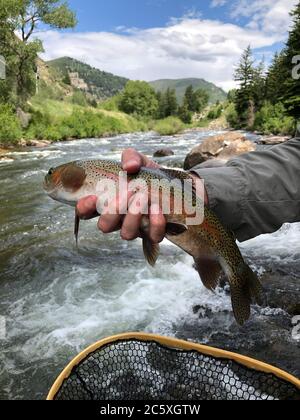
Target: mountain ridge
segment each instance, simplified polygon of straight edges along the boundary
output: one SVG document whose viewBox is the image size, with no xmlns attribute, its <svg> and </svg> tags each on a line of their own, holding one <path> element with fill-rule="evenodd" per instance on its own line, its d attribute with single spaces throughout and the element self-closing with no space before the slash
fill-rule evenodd
<svg viewBox="0 0 300 420">
<path fill-rule="evenodd" d="M 188 86 L 192 85 L 194 89 L 204 89 L 209 95 L 209 103 L 213 104 L 219 101 L 221 102 L 226 100 L 227 96 L 226 92 L 221 88 L 212 83 L 202 78 L 194 78 L 190 78 L 172 79 L 160 79 L 148 82 L 156 91 L 166 91 L 168 88 L 175 89 L 178 101 L 182 104 L 185 91 Z"/>
<path fill-rule="evenodd" d="M 60 58 L 52 60 L 46 62 L 46 64 L 56 71 L 64 80 L 70 79 L 69 75 L 73 76 L 69 82 L 73 87 L 81 90 L 98 100 L 104 100 L 112 97 L 122 91 L 129 79 L 106 72 L 92 66 L 76 59 L 69 57 L 60 57 Z M 221 102 L 226 100 L 227 95 L 224 90 L 212 83 L 202 78 L 192 78 L 172 79 L 173 78 L 160 79 L 148 82 L 156 91 L 166 91 L 168 88 L 175 89 L 178 101 L 182 104 L 185 91 L 188 86 L 192 85 L 194 89 L 204 89 L 209 95 L 209 103 L 213 104 L 219 101 Z M 78 72 L 78 77 L 75 76 Z"/>
</svg>

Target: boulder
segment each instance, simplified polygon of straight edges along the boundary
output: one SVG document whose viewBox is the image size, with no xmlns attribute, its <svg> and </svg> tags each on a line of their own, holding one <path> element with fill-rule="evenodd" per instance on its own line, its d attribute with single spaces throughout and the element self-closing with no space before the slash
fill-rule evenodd
<svg viewBox="0 0 300 420">
<path fill-rule="evenodd" d="M 217 158 L 223 161 L 227 161 L 232 158 L 241 154 L 254 151 L 256 147 L 255 144 L 247 140 L 243 134 L 239 132 L 227 132 L 227 133 L 206 138 L 203 143 L 193 149 L 186 157 L 183 169 L 188 170 L 197 165 L 201 164 L 206 161 L 212 159 Z"/>
<path fill-rule="evenodd" d="M 254 143 L 248 140 L 244 140 L 242 141 L 238 140 L 231 143 L 223 149 L 219 155 L 218 154 L 218 159 L 224 160 L 227 161 L 235 157 L 245 153 L 251 152 L 256 150 L 256 147 Z"/>
<path fill-rule="evenodd" d="M 166 149 L 161 149 L 156 151 L 153 156 L 154 157 L 163 157 L 174 156 L 174 152 L 170 149 L 164 148 Z"/>
</svg>

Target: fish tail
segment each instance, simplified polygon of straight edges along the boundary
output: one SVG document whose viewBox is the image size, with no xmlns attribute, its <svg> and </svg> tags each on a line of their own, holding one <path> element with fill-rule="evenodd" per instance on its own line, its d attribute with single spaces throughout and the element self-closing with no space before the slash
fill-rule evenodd
<svg viewBox="0 0 300 420">
<path fill-rule="evenodd" d="M 250 306 L 253 301 L 260 303 L 262 294 L 262 287 L 256 274 L 252 271 L 250 267 L 244 263 L 242 263 L 235 272 L 231 272 L 228 276 L 230 285 L 232 305 L 235 318 L 238 323 L 242 325 L 249 319 L 250 315 Z"/>
</svg>

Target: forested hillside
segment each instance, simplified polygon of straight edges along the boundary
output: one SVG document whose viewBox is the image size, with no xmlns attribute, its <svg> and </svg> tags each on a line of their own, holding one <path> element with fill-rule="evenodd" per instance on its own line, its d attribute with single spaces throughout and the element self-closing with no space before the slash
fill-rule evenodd
<svg viewBox="0 0 300 420">
<path fill-rule="evenodd" d="M 92 67 L 89 65 L 69 57 L 65 57 L 50 61 L 46 64 L 54 68 L 61 73 L 63 79 L 68 83 L 71 83 L 69 73 L 78 73 L 79 78 L 85 82 L 87 86 L 86 91 L 100 100 L 109 98 L 119 93 L 125 86 L 128 80 L 128 79 L 111 74 Z"/>
<path fill-rule="evenodd" d="M 190 86 L 192 86 L 194 90 L 203 89 L 209 96 L 209 103 L 213 104 L 217 102 L 222 102 L 226 100 L 227 94 L 223 90 L 212 83 L 205 81 L 207 80 L 196 78 L 189 78 L 185 79 L 167 79 L 157 80 L 149 83 L 157 91 L 165 92 L 168 89 L 175 89 L 178 102 L 182 105 L 186 89 Z"/>
</svg>

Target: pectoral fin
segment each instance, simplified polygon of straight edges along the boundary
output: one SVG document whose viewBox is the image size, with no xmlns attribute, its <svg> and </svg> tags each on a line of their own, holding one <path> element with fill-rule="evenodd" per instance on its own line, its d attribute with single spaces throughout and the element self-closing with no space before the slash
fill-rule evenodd
<svg viewBox="0 0 300 420">
<path fill-rule="evenodd" d="M 77 209 L 75 209 L 75 217 L 74 228 L 74 232 L 76 243 L 77 248 L 78 246 L 78 238 L 79 232 L 80 220 L 79 216 L 77 212 Z"/>
<path fill-rule="evenodd" d="M 154 267 L 158 258 L 160 250 L 159 244 L 156 244 L 152 243 L 148 236 L 145 235 L 144 234 L 142 239 L 143 241 L 143 251 L 146 259 L 149 264 L 153 267 Z"/>
<path fill-rule="evenodd" d="M 195 266 L 205 287 L 210 290 L 214 290 L 217 286 L 218 282 L 222 269 L 218 261 L 214 259 L 207 257 L 200 257 L 198 258 L 194 258 L 195 262 Z"/>
</svg>

